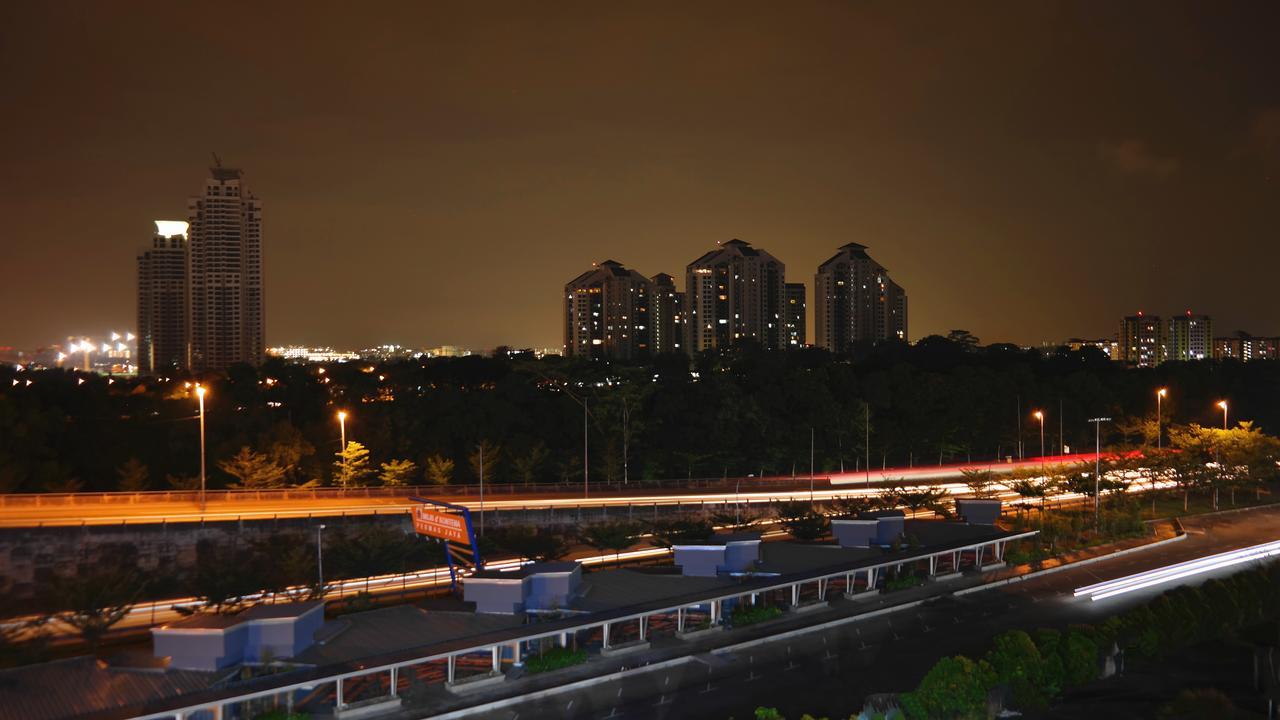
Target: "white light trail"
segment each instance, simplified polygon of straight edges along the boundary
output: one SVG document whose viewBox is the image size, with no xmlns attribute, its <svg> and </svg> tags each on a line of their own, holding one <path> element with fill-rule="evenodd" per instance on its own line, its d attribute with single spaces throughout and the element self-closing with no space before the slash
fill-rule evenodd
<svg viewBox="0 0 1280 720">
<path fill-rule="evenodd" d="M 1075 598 L 1087 595 L 1094 601 L 1111 597 L 1227 567 L 1280 555 L 1280 540 L 1212 555 L 1079 588 L 1074 591 Z"/>
</svg>

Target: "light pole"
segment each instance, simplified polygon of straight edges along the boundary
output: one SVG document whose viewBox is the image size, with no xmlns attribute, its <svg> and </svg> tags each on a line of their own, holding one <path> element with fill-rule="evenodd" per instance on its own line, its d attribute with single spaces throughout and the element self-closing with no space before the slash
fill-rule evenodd
<svg viewBox="0 0 1280 720">
<path fill-rule="evenodd" d="M 483 537 L 484 534 L 484 519 L 485 515 L 484 494 L 484 446 L 483 441 L 477 446 L 479 459 L 479 488 L 480 510 L 480 532 Z"/>
<path fill-rule="evenodd" d="M 205 429 L 205 412 L 204 399 L 207 389 L 197 383 L 195 390 L 198 398 L 199 412 L 200 450 L 200 511 L 204 512 L 206 505 L 206 452 Z"/>
<path fill-rule="evenodd" d="M 810 479 L 810 497 L 811 509 L 814 501 L 814 481 L 815 469 L 814 462 L 815 430 L 811 425 L 810 462 L 811 460 Z"/>
<path fill-rule="evenodd" d="M 1167 388 L 1159 388 L 1156 393 L 1157 401 L 1157 449 L 1162 450 L 1162 400 L 1167 394 Z"/>
<path fill-rule="evenodd" d="M 1099 527 L 1100 523 L 1100 426 L 1102 422 L 1110 421 L 1111 417 L 1098 417 L 1089 419 L 1089 422 L 1095 424 L 1095 490 L 1094 499 L 1095 521 L 1095 531 Z"/>
<path fill-rule="evenodd" d="M 1044 415 L 1043 411 L 1038 410 L 1033 413 L 1033 416 L 1039 421 L 1040 429 L 1040 455 L 1042 462 L 1045 455 L 1045 445 L 1044 422 Z"/>
<path fill-rule="evenodd" d="M 870 426 L 869 403 L 864 404 L 865 416 L 864 426 L 865 434 L 865 450 L 866 472 L 866 485 L 869 489 L 870 483 Z"/>
<path fill-rule="evenodd" d="M 1223 413 L 1223 430 L 1226 431 L 1228 430 L 1228 404 L 1226 400 L 1222 400 L 1217 403 L 1217 406 L 1221 408 Z"/>
<path fill-rule="evenodd" d="M 318 580 L 318 590 L 323 597 L 324 580 L 322 550 L 322 532 L 326 527 L 325 523 L 317 526 L 317 538 L 316 542 L 317 558 Z"/>
<path fill-rule="evenodd" d="M 346 411 L 338 411 L 337 416 L 340 427 L 340 452 L 345 452 L 345 447 L 346 443 L 345 436 L 345 419 L 347 415 Z"/>
</svg>

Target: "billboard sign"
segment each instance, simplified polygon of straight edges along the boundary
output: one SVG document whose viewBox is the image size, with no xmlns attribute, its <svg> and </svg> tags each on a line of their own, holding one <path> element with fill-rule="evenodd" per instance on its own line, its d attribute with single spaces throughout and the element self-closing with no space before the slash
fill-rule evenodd
<svg viewBox="0 0 1280 720">
<path fill-rule="evenodd" d="M 424 507 L 416 507 L 413 511 L 413 525 L 416 532 L 420 534 L 462 544 L 470 544 L 469 532 L 464 517 L 460 515 L 440 512 Z"/>
</svg>

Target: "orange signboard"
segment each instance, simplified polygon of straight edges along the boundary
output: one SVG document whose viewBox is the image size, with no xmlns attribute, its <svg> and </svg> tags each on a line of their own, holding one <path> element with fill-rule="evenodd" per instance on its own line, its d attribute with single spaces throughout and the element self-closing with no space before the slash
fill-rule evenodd
<svg viewBox="0 0 1280 720">
<path fill-rule="evenodd" d="M 459 515 L 436 512 L 423 507 L 418 507 L 413 510 L 413 522 L 414 528 L 417 533 L 450 541 L 466 544 L 470 542 L 468 533 L 464 519 Z"/>
</svg>

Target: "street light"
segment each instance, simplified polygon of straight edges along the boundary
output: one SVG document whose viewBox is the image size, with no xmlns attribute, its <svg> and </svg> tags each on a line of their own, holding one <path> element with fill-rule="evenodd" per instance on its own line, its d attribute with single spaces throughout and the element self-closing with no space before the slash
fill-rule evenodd
<svg viewBox="0 0 1280 720">
<path fill-rule="evenodd" d="M 1033 413 L 1033 416 L 1039 421 L 1040 429 L 1040 455 L 1043 461 L 1045 454 L 1044 416 L 1044 412 L 1038 410 Z"/>
<path fill-rule="evenodd" d="M 1226 431 L 1228 430 L 1228 404 L 1226 400 L 1222 400 L 1217 403 L 1217 406 L 1221 408 L 1223 413 L 1223 430 Z"/>
<path fill-rule="evenodd" d="M 345 419 L 348 414 L 344 411 L 338 411 L 337 416 L 340 426 L 340 451 L 345 453 L 345 447 L 346 443 L 345 436 Z"/>
<path fill-rule="evenodd" d="M 322 553 L 322 531 L 327 528 L 325 524 L 319 524 L 317 527 L 317 538 L 316 542 L 318 575 L 318 591 L 323 598 L 324 579 Z"/>
<path fill-rule="evenodd" d="M 1157 401 L 1157 446 L 1158 450 L 1162 449 L 1162 401 L 1168 392 L 1167 388 L 1159 388 L 1156 393 Z"/>
<path fill-rule="evenodd" d="M 205 412 L 204 399 L 207 389 L 197 383 L 195 390 L 198 398 L 199 410 L 200 452 L 200 481 L 201 485 L 200 500 L 200 509 L 202 513 L 206 508 L 206 453 L 205 430 Z"/>
<path fill-rule="evenodd" d="M 1095 490 L 1094 499 L 1095 521 L 1095 531 L 1100 525 L 1100 512 L 1099 508 L 1100 496 L 1100 426 L 1102 422 L 1110 421 L 1111 417 L 1098 417 L 1089 419 L 1089 422 L 1095 424 Z"/>
</svg>

